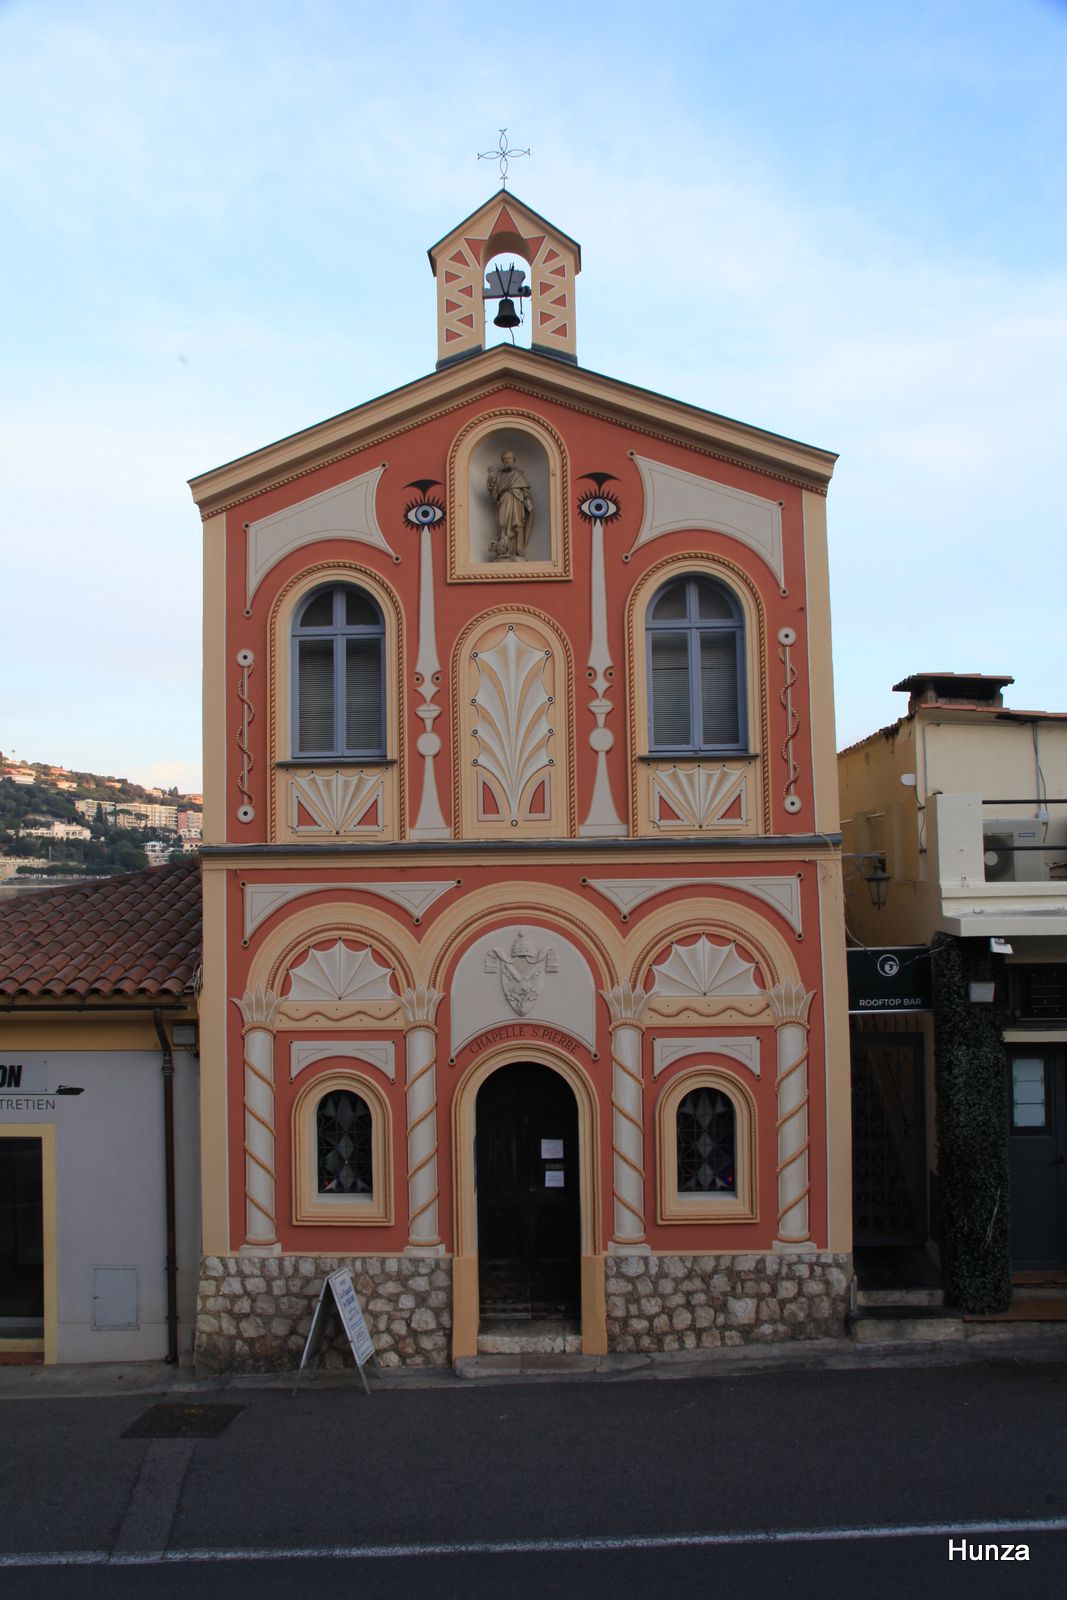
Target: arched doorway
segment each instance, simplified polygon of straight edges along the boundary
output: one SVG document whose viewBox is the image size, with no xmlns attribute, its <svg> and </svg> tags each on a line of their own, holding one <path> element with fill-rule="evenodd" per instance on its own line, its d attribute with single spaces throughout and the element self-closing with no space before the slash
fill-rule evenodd
<svg viewBox="0 0 1067 1600">
<path fill-rule="evenodd" d="M 487 1078 L 478 1091 L 475 1114 L 475 1139 L 478 1246 L 479 1310 L 483 1327 L 508 1321 L 579 1315 L 581 1299 L 581 1210 L 578 1106 L 568 1081 L 550 1068 L 534 1062 L 516 1062 L 500 1067 Z"/>
</svg>

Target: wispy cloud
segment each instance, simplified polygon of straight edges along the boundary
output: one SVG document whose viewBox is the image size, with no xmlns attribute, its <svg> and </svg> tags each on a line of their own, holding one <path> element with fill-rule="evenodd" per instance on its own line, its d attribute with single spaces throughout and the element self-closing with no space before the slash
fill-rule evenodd
<svg viewBox="0 0 1067 1600">
<path fill-rule="evenodd" d="M 0 8 L 0 212 L 11 244 L 0 267 L 11 325 L 6 335 L 7 397 L 0 399 L 6 579 L 19 596 L 36 593 L 47 551 L 49 634 L 28 605 L 10 608 L 6 654 L 19 664 L 24 746 L 96 738 L 106 765 L 195 764 L 199 705 L 198 525 L 185 478 L 428 371 L 434 358 L 433 293 L 423 250 L 496 184 L 494 164 L 474 162 L 504 121 L 535 157 L 514 165 L 513 187 L 583 241 L 579 354 L 589 366 L 841 452 L 830 503 L 840 735 L 853 739 L 895 712 L 889 684 L 918 665 L 1014 670 L 1021 700 L 1063 704 L 1056 596 L 1010 550 L 1050 563 L 1063 538 L 1056 494 L 1067 400 L 1067 299 L 1063 8 L 902 4 L 888 31 L 880 14 L 830 5 L 659 4 L 546 1 L 533 20 L 502 39 L 488 17 L 424 1 L 385 13 L 363 0 L 161 7 L 61 0 Z"/>
</svg>

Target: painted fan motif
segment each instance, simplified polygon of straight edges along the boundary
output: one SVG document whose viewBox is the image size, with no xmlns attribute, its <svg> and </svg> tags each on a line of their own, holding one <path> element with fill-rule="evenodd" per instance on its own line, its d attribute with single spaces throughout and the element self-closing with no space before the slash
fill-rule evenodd
<svg viewBox="0 0 1067 1600">
<path fill-rule="evenodd" d="M 290 969 L 291 987 L 286 998 L 292 1001 L 369 1001 L 397 999 L 391 986 L 392 970 L 379 964 L 368 947 L 353 951 L 339 939 L 334 946 L 325 950 L 309 950 L 302 963 Z"/>
<path fill-rule="evenodd" d="M 720 819 L 734 800 L 741 796 L 738 819 L 743 821 L 743 773 L 724 767 L 713 769 L 699 767 L 675 768 L 653 773 L 653 793 L 663 798 L 682 824 L 701 829 Z M 662 825 L 670 820 L 654 809 L 655 820 Z"/>
<path fill-rule="evenodd" d="M 382 779 L 379 774 L 358 772 L 353 774 L 335 773 L 329 774 L 314 773 L 294 778 L 291 785 L 292 807 L 292 825 L 296 831 L 311 831 L 298 820 L 301 805 L 313 819 L 316 828 L 335 834 L 358 831 L 380 831 Z M 374 819 L 369 824 L 365 819 L 376 798 L 379 802 Z"/>
<path fill-rule="evenodd" d="M 522 641 L 511 626 L 502 639 L 492 649 L 476 653 L 480 684 L 473 698 L 480 718 L 474 732 L 480 746 L 476 764 L 480 771 L 496 779 L 512 821 L 519 818 L 522 795 L 534 776 L 553 765 L 546 748 L 554 732 L 547 714 L 553 699 L 543 683 L 549 656 L 544 649 L 536 649 Z"/>
<path fill-rule="evenodd" d="M 672 945 L 670 956 L 661 964 L 652 966 L 656 977 L 652 993 L 667 996 L 752 995 L 762 993 L 754 978 L 755 966 L 739 955 L 734 944 L 717 945 L 703 936 L 695 944 L 688 946 Z"/>
</svg>

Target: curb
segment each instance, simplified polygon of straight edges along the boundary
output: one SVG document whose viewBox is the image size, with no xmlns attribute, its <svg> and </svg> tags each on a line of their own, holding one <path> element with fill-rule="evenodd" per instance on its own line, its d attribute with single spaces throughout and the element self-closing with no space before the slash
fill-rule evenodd
<svg viewBox="0 0 1067 1600">
<path fill-rule="evenodd" d="M 969 1326 L 966 1338 L 946 1344 L 913 1340 L 858 1344 L 850 1340 L 825 1339 L 777 1347 L 745 1346 L 725 1350 L 593 1356 L 525 1353 L 459 1358 L 454 1368 L 366 1369 L 372 1390 L 402 1391 L 429 1388 L 473 1389 L 490 1384 L 577 1382 L 677 1381 L 694 1378 L 733 1378 L 768 1372 L 839 1372 L 951 1366 L 1004 1361 L 1031 1364 L 1067 1362 L 1067 1325 L 1028 1325 L 1025 1332 L 987 1325 Z M 0 1367 L 0 1400 L 62 1400 L 126 1395 L 202 1397 L 223 1392 L 292 1390 L 295 1372 L 197 1377 L 191 1367 L 154 1363 Z M 353 1389 L 354 1371 L 350 1365 L 321 1371 L 302 1382 L 301 1395 L 325 1389 Z"/>
</svg>

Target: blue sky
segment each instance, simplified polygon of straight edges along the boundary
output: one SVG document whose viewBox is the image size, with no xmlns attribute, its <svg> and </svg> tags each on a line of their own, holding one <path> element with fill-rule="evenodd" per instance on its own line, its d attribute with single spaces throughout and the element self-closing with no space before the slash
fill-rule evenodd
<svg viewBox="0 0 1067 1600">
<path fill-rule="evenodd" d="M 513 165 L 512 187 L 584 246 L 577 315 L 583 365 L 841 453 L 829 501 L 839 745 L 863 736 L 903 709 L 891 683 L 922 669 L 1013 673 L 1012 705 L 1067 710 L 1062 590 L 1067 379 L 1067 4 L 1044 0 L 874 5 L 834 3 L 556 3 L 498 9 L 439 3 L 115 3 L 111 0 L 0 0 L 0 286 L 4 320 L 0 412 L 4 623 L 0 748 L 31 758 L 199 788 L 200 529 L 187 478 L 425 373 L 435 361 L 434 293 L 424 250 L 496 188 L 496 167 L 475 160 L 504 127 L 532 156 Z"/>
</svg>

